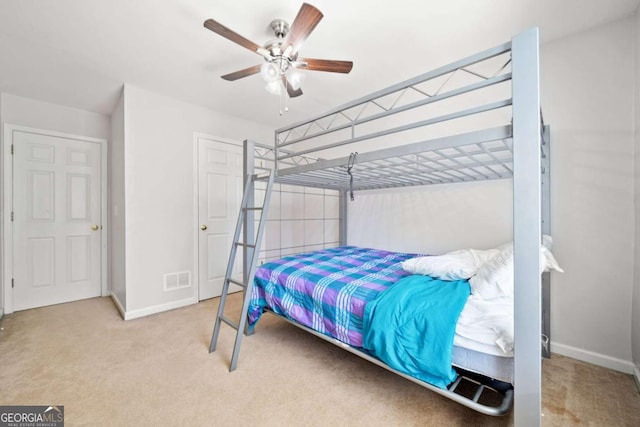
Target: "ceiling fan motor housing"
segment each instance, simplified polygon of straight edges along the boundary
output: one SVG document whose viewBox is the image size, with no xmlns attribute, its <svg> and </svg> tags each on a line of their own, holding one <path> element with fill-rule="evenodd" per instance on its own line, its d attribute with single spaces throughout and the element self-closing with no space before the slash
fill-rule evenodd
<svg viewBox="0 0 640 427">
<path fill-rule="evenodd" d="M 288 34 L 289 30 L 289 26 L 287 22 L 281 19 L 276 19 L 271 22 L 270 26 L 273 31 L 274 31 L 275 35 L 278 39 L 282 39 Z"/>
<path fill-rule="evenodd" d="M 297 57 L 297 53 L 292 57 L 284 56 L 282 50 L 282 44 L 289 31 L 289 25 L 284 19 L 276 19 L 271 22 L 270 26 L 277 38 L 269 41 L 264 44 L 264 48 L 270 52 L 271 58 L 264 58 L 268 62 L 273 63 L 284 73 L 291 67 L 292 63 Z"/>
</svg>

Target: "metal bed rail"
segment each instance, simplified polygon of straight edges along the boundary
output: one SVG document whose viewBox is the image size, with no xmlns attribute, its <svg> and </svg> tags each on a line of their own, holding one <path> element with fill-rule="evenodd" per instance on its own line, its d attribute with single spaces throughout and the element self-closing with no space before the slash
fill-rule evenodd
<svg viewBox="0 0 640 427">
<path fill-rule="evenodd" d="M 513 402 L 514 393 L 513 388 L 510 384 L 500 382 L 459 369 L 457 379 L 445 389 L 440 388 L 406 374 L 393 368 L 362 350 L 344 343 L 336 339 L 323 334 L 265 308 L 265 312 L 280 318 L 297 327 L 364 359 L 398 375 L 420 386 L 428 389 L 483 414 L 493 416 L 503 416 L 509 413 Z"/>
<path fill-rule="evenodd" d="M 347 173 L 349 156 L 289 167 L 278 170 L 276 182 L 341 190 L 367 190 L 408 186 L 509 178 L 513 175 L 511 126 L 507 125 L 458 135 L 416 142 L 415 143 L 358 154 L 351 176 Z"/>
<path fill-rule="evenodd" d="M 511 177 L 512 171 L 505 159 L 511 157 L 509 135 L 500 136 L 497 146 L 510 152 L 506 156 L 498 157 L 494 148 L 481 138 L 475 142 L 471 136 L 487 128 L 509 126 L 511 117 L 511 43 L 509 42 L 371 94 L 311 119 L 275 130 L 275 167 L 279 181 L 286 179 L 289 183 L 301 185 L 327 186 L 321 183 L 329 181 L 328 188 L 345 189 L 344 178 L 335 180 L 331 177 L 344 175 L 349 162 L 349 155 L 359 151 L 385 150 L 382 158 L 393 158 L 395 147 L 414 144 L 413 157 L 406 157 L 406 150 L 398 153 L 399 159 L 382 163 L 379 158 L 363 169 L 374 168 L 378 176 L 389 168 L 390 181 L 379 187 L 355 179 L 354 187 L 365 189 L 484 179 L 491 178 Z M 453 123 L 464 137 L 448 145 L 453 151 L 446 151 L 437 143 L 441 139 L 448 139 L 452 132 L 450 127 Z M 410 163 L 424 164 L 425 158 L 436 165 L 428 174 L 420 173 L 421 179 L 416 179 Z M 318 160 L 310 163 L 292 165 L 290 160 L 301 156 L 316 156 Z M 353 163 L 362 174 L 361 163 L 365 160 L 360 153 Z M 436 149 L 436 154 L 431 158 L 418 155 Z M 455 148 L 474 143 L 473 149 Z M 337 160 L 325 161 L 321 157 L 330 157 Z M 327 177 L 326 169 L 332 170 Z"/>
</svg>

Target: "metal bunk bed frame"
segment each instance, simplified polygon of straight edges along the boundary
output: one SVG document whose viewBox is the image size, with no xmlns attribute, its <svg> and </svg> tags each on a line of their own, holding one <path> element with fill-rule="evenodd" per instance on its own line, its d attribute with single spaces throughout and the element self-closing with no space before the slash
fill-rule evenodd
<svg viewBox="0 0 640 427">
<path fill-rule="evenodd" d="M 245 296 L 240 322 L 236 324 L 223 316 L 229 282 L 242 284 L 226 277 L 210 350 L 214 352 L 221 321 L 234 327 L 238 331 L 230 370 L 235 369 L 242 335 L 246 328 L 246 314 L 271 188 L 269 183 L 264 199 L 264 207 L 252 207 L 256 182 L 267 179 L 277 183 L 340 190 L 340 242 L 346 244 L 347 194 L 353 191 L 395 187 L 509 178 L 513 178 L 513 229 L 515 280 L 514 303 L 514 388 L 502 392 L 504 399 L 499 407 L 488 407 L 477 403 L 486 385 L 481 384 L 473 397 L 456 397 L 457 382 L 443 390 L 402 374 L 360 351 L 293 322 L 297 326 L 428 388 L 481 412 L 492 415 L 503 415 L 508 412 L 513 397 L 515 425 L 541 425 L 541 335 L 549 342 L 549 273 L 539 274 L 541 233 L 550 233 L 549 184 L 549 127 L 542 122 L 540 103 L 539 62 L 539 37 L 537 27 L 517 35 L 509 42 L 387 88 L 337 108 L 323 115 L 276 130 L 275 143 L 270 155 L 260 154 L 256 157 L 256 150 L 265 147 L 245 140 L 245 174 L 246 188 L 229 265 L 234 264 L 236 247 L 242 246 L 244 251 L 243 283 Z M 397 145 L 327 160 L 309 157 L 351 144 L 394 136 L 402 138 L 403 133 L 511 107 L 511 124 Z M 478 91 L 505 82 L 512 84 L 509 98 L 424 119 L 389 127 L 388 122 L 397 114 Z M 493 75 L 487 76 L 471 69 L 473 65 L 505 54 L 510 59 Z M 446 91 L 441 89 L 458 73 L 477 76 L 481 81 Z M 273 162 L 273 172 L 266 177 L 256 173 L 256 158 Z M 438 79 L 445 80 L 435 93 L 428 93 L 419 85 Z M 409 92 L 422 98 L 403 103 L 399 100 Z M 254 212 L 262 211 L 256 239 Z M 383 128 L 366 127 L 386 120 Z M 544 345 L 543 354 L 548 357 L 549 347 Z M 240 228 L 244 233 L 244 240 L 239 242 Z M 301 149 L 292 149 L 296 144 L 305 146 Z"/>
</svg>

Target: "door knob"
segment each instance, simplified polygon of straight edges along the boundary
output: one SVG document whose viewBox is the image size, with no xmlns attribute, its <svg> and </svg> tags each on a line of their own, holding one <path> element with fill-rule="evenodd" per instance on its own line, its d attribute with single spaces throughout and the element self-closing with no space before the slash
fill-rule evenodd
<svg viewBox="0 0 640 427">
<path fill-rule="evenodd" d="M 97 231 L 100 227 L 96 224 L 95 224 L 90 228 L 94 231 Z"/>
<path fill-rule="evenodd" d="M 204 224 L 200 226 L 200 229 L 203 231 L 207 230 L 207 225 L 204 225 Z"/>
</svg>

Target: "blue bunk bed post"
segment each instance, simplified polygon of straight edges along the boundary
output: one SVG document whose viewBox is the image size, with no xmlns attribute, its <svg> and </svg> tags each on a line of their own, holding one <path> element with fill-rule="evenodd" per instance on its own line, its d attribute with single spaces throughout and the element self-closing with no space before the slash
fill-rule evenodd
<svg viewBox="0 0 640 427">
<path fill-rule="evenodd" d="M 514 384 L 515 388 L 514 403 L 514 420 L 516 426 L 539 426 L 541 422 L 541 384 L 542 370 L 540 353 L 541 323 L 541 281 L 539 269 L 540 263 L 541 211 L 541 129 L 539 77 L 539 36 L 537 27 L 515 36 L 512 40 L 512 69 L 513 125 L 513 201 L 514 267 L 515 278 L 514 301 Z"/>
</svg>

